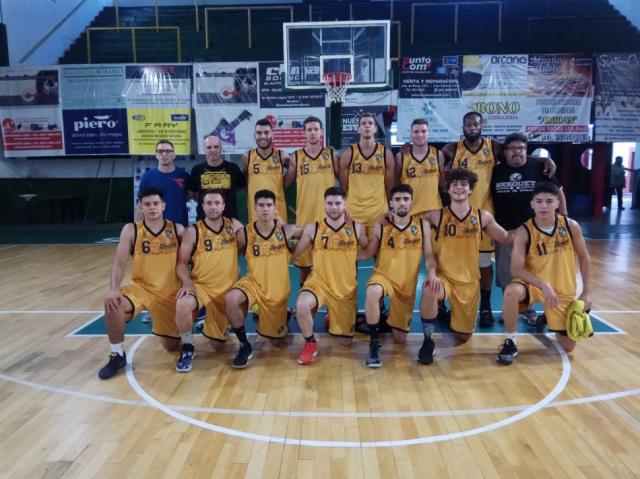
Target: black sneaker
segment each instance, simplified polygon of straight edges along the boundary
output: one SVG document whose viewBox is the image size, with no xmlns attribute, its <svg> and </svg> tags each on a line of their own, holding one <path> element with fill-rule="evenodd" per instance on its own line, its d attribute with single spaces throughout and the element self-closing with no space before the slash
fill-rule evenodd
<svg viewBox="0 0 640 479">
<path fill-rule="evenodd" d="M 250 344 L 241 344 L 238 352 L 232 363 L 232 367 L 240 369 L 245 368 L 250 360 L 251 360 L 253 356 L 252 352 L 252 348 Z"/>
<path fill-rule="evenodd" d="M 423 343 L 418 353 L 417 362 L 424 365 L 429 365 L 433 363 L 433 359 L 435 348 L 435 344 L 431 336 L 425 336 Z"/>
<path fill-rule="evenodd" d="M 498 362 L 504 365 L 511 365 L 513 361 L 518 355 L 517 347 L 514 342 L 510 339 L 506 339 L 504 343 L 500 346 L 498 355 L 496 359 Z"/>
<path fill-rule="evenodd" d="M 491 310 L 481 310 L 479 314 L 480 316 L 479 323 L 479 327 L 482 328 L 486 328 L 491 327 L 494 325 L 495 321 L 493 314 Z"/>
<path fill-rule="evenodd" d="M 182 344 L 180 355 L 176 363 L 176 371 L 182 373 L 188 372 L 192 369 L 192 365 L 195 354 L 195 350 L 193 344 Z"/>
<path fill-rule="evenodd" d="M 365 361 L 366 366 L 370 368 L 377 368 L 381 367 L 380 350 L 380 341 L 371 341 L 369 348 L 369 354 Z"/>
<path fill-rule="evenodd" d="M 98 376 L 102 379 L 108 379 L 112 377 L 121 369 L 125 367 L 127 363 L 126 358 L 126 352 L 122 355 L 112 352 L 109 357 L 109 361 L 104 367 L 99 370 Z"/>
<path fill-rule="evenodd" d="M 362 313 L 357 313 L 354 327 L 354 331 L 363 334 L 369 335 L 369 333 L 370 333 L 368 324 L 366 321 L 366 316 Z"/>
<path fill-rule="evenodd" d="M 545 330 L 546 325 L 547 327 L 547 319 L 545 314 L 544 313 L 539 315 L 538 316 L 535 327 L 537 333 L 543 333 Z"/>
<path fill-rule="evenodd" d="M 439 307 L 436 319 L 437 319 L 437 321 L 447 326 L 447 328 L 450 324 L 451 318 L 451 311 L 447 309 L 444 303 L 442 303 Z"/>
</svg>

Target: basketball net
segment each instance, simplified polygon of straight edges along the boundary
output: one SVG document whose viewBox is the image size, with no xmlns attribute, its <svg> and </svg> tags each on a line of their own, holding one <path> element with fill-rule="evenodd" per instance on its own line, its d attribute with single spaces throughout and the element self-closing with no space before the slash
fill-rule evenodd
<svg viewBox="0 0 640 479">
<path fill-rule="evenodd" d="M 347 90 L 352 79 L 352 75 L 347 72 L 331 72 L 323 75 L 323 81 L 324 81 L 327 93 L 332 103 L 343 103 L 345 99 Z"/>
</svg>

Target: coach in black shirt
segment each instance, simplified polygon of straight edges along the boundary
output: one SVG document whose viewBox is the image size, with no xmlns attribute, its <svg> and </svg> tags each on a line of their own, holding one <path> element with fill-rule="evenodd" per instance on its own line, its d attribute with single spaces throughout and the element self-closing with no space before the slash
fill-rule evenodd
<svg viewBox="0 0 640 479">
<path fill-rule="evenodd" d="M 197 195 L 197 219 L 205 218 L 202 208 L 200 194 L 204 191 L 211 189 L 221 189 L 224 193 L 225 208 L 224 216 L 232 218 L 238 218 L 236 191 L 246 187 L 246 178 L 236 164 L 222 159 L 222 144 L 219 137 L 211 134 L 205 138 L 205 145 L 206 162 L 194 166 L 191 171 L 188 189 Z"/>
<path fill-rule="evenodd" d="M 536 157 L 527 157 L 527 137 L 520 133 L 514 133 L 507 136 L 504 143 L 504 153 L 506 160 L 495 167 L 492 174 L 491 188 L 495 211 L 495 219 L 506 230 L 514 230 L 534 215 L 530 205 L 533 189 L 538 181 L 549 181 L 560 187 L 560 205 L 559 212 L 566 215 L 566 201 L 560 184 L 554 176 L 549 177 L 544 174 L 544 161 Z M 512 246 L 496 244 L 496 282 L 501 288 L 505 288 L 511 281 L 510 264 Z"/>
</svg>

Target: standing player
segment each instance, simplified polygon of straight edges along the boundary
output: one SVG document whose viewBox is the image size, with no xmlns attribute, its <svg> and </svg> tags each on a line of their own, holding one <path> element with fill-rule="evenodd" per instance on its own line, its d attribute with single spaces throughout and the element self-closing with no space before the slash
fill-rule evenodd
<svg viewBox="0 0 640 479">
<path fill-rule="evenodd" d="M 446 173 L 446 186 L 451 199 L 451 205 L 440 210 L 427 213 L 425 217 L 435 230 L 433 249 L 436 255 L 438 282 L 429 281 L 425 284 L 420 308 L 425 336 L 425 340 L 419 354 L 418 361 L 423 364 L 430 364 L 433 360 L 434 343 L 431 338 L 437 313 L 438 301 L 448 300 L 451 305 L 451 327 L 459 341 L 467 342 L 475 330 L 480 289 L 479 280 L 480 273 L 478 251 L 483 236 L 488 235 L 495 240 L 504 244 L 511 243 L 511 237 L 495 220 L 490 213 L 471 206 L 469 200 L 478 178 L 476 174 L 468 169 L 456 168 Z"/>
<path fill-rule="evenodd" d="M 111 378 L 126 365 L 126 355 L 123 348 L 125 323 L 146 307 L 153 316 L 153 333 L 159 336 L 166 350 L 173 351 L 177 349 L 180 341 L 174 322 L 175 308 L 175 295 L 179 288 L 176 265 L 180 237 L 184 231 L 183 227 L 163 218 L 163 212 L 165 208 L 162 191 L 156 188 L 148 187 L 138 191 L 139 207 L 143 220 L 126 224 L 122 229 L 113 264 L 111 276 L 111 289 L 105 300 L 105 320 L 111 347 L 111 352 L 108 363 L 97 373 L 101 379 Z M 125 273 L 126 262 L 129 255 L 133 256 L 131 282 L 124 287 L 120 286 Z"/>
<path fill-rule="evenodd" d="M 177 294 L 176 311 L 176 324 L 182 343 L 180 356 L 176 364 L 176 371 L 187 372 L 191 370 L 195 352 L 192 335 L 192 313 L 206 306 L 206 315 L 202 334 L 209 339 L 214 349 L 221 349 L 227 338 L 225 332 L 229 325 L 225 312 L 224 296 L 238 279 L 238 251 L 244 251 L 245 242 L 243 225 L 236 219 L 224 217 L 225 205 L 223 189 L 205 190 L 201 195 L 201 207 L 206 217 L 188 228 L 183 236 L 179 253 L 177 273 L 182 282 L 182 286 Z M 188 264 L 192 260 L 193 266 L 190 274 Z"/>
<path fill-rule="evenodd" d="M 516 232 L 514 238 L 514 246 L 511 258 L 511 271 L 515 279 L 505 290 L 503 306 L 506 336 L 497 359 L 501 364 L 509 365 L 517 355 L 516 324 L 519 305 L 527 305 L 536 302 L 543 302 L 549 330 L 555 332 L 557 341 L 565 351 L 570 352 L 575 348 L 576 342 L 567 337 L 565 322 L 567 315 L 567 311 L 577 292 L 575 260 L 574 253 L 578 258 L 583 287 L 580 299 L 584 301 L 586 312 L 591 308 L 590 289 L 590 257 L 578 222 L 555 213 L 559 206 L 559 188 L 551 182 L 540 182 L 535 186 L 531 203 L 535 216 L 524 223 Z"/>
<path fill-rule="evenodd" d="M 305 341 L 304 347 L 297 361 L 303 365 L 311 364 L 318 350 L 313 331 L 313 314 L 325 304 L 330 315 L 329 333 L 339 337 L 342 345 L 350 345 L 354 334 L 354 328 L 357 309 L 357 279 L 356 260 L 368 257 L 365 251 L 359 255 L 359 249 L 367 247 L 367 238 L 362 225 L 353 221 L 347 222 L 345 218 L 345 207 L 346 193 L 342 188 L 333 186 L 324 192 L 324 205 L 326 216 L 322 221 L 317 221 L 306 226 L 293 254 L 294 259 L 311 246 L 313 250 L 313 270 L 300 290 L 296 305 L 296 317 Z"/>
<path fill-rule="evenodd" d="M 271 190 L 276 196 L 276 216 L 286 223 L 287 219 L 287 207 L 283 190 L 295 179 L 295 168 L 290 168 L 288 155 L 273 146 L 273 128 L 268 119 L 259 119 L 255 125 L 254 136 L 257 148 L 251 150 L 242 156 L 243 170 L 247 178 L 248 188 L 248 223 L 252 223 L 256 219 L 253 199 L 257 191 L 264 190 Z"/>
<path fill-rule="evenodd" d="M 333 147 L 323 147 L 322 142 L 324 136 L 322 123 L 319 118 L 311 116 L 304 120 L 304 132 L 306 143 L 304 148 L 296 151 L 290 161 L 290 168 L 296 171 L 297 202 L 296 213 L 296 224 L 306 225 L 323 219 L 325 215 L 323 195 L 326 189 L 336 185 L 336 175 L 338 159 Z M 311 270 L 312 264 L 312 258 L 311 251 L 306 251 L 293 262 L 300 268 L 300 277 L 301 285 L 305 281 Z"/>
<path fill-rule="evenodd" d="M 232 289 L 225 295 L 225 306 L 227 317 L 240 342 L 240 348 L 233 362 L 234 368 L 245 368 L 252 357 L 252 348 L 247 338 L 244 326 L 244 319 L 249 308 L 258 304 L 260 318 L 257 328 L 258 334 L 271 339 L 273 344 L 278 345 L 288 332 L 287 325 L 288 315 L 287 304 L 290 293 L 289 258 L 290 258 L 289 239 L 300 236 L 302 230 L 294 225 L 281 226 L 276 219 L 276 195 L 270 190 L 259 190 L 254 195 L 254 208 L 256 221 L 245 226 L 247 274 L 233 285 Z"/>
<path fill-rule="evenodd" d="M 374 235 L 370 242 L 379 245 L 375 269 L 367 284 L 365 311 L 370 337 L 369 354 L 365 362 L 368 367 L 374 368 L 381 367 L 379 329 L 380 311 L 379 307 L 380 301 L 385 295 L 391 298 L 391 305 L 388 323 L 392 329 L 394 341 L 398 343 L 404 343 L 411 324 L 415 300 L 416 287 L 422 254 L 425 255 L 428 277 L 433 281 L 435 274 L 435 259 L 432 252 L 428 224 L 417 215 L 411 215 L 413 190 L 410 185 L 400 184 L 393 187 L 391 191 L 391 202 L 392 214 L 387 225 L 376 225 Z"/>
<path fill-rule="evenodd" d="M 351 145 L 341 154 L 339 162 L 339 178 L 342 188 L 348 192 L 348 206 L 349 214 L 358 222 L 367 227 L 373 227 L 380 216 L 388 210 L 387 196 L 395 182 L 395 170 L 393 154 L 382 145 L 375 142 L 375 134 L 377 130 L 374 114 L 366 112 L 360 116 L 358 130 L 360 137 L 358 143 Z"/>
<path fill-rule="evenodd" d="M 412 143 L 405 148 L 396 155 L 396 176 L 402 184 L 407 184 L 412 187 L 414 196 L 412 202 L 411 215 L 422 214 L 430 210 L 442 208 L 439 190 L 444 168 L 444 154 L 429 144 L 429 126 L 427 120 L 422 118 L 413 119 L 411 126 Z"/>
</svg>

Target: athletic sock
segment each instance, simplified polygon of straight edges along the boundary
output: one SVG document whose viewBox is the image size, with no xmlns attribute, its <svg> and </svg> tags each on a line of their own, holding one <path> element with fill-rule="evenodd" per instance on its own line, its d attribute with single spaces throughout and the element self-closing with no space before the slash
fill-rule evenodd
<svg viewBox="0 0 640 479">
<path fill-rule="evenodd" d="M 112 353 L 116 353 L 120 355 L 120 356 L 124 356 L 124 353 L 123 342 L 119 342 L 121 343 L 114 344 L 110 344 L 111 350 Z"/>
<path fill-rule="evenodd" d="M 232 328 L 237 337 L 241 344 L 245 345 L 249 343 L 247 338 L 246 331 L 244 326 L 242 326 L 238 328 Z"/>
<path fill-rule="evenodd" d="M 515 332 L 513 333 L 506 333 L 506 339 L 508 339 L 512 340 L 515 345 L 517 345 L 516 333 Z"/>
<path fill-rule="evenodd" d="M 379 324 L 368 324 L 368 326 L 370 337 L 371 342 L 378 341 L 379 341 Z"/>
<path fill-rule="evenodd" d="M 491 310 L 491 301 L 490 303 L 491 295 L 491 290 L 481 290 L 481 294 L 480 309 L 482 311 Z"/>
<path fill-rule="evenodd" d="M 422 326 L 425 337 L 431 337 L 435 329 L 435 324 L 436 318 L 421 318 Z"/>
<path fill-rule="evenodd" d="M 186 344 L 194 345 L 193 344 L 193 335 L 191 331 L 188 331 L 190 332 L 180 334 L 181 341 L 183 345 Z"/>
<path fill-rule="evenodd" d="M 314 343 L 316 342 L 313 332 L 309 337 L 303 336 L 305 340 L 305 342 L 314 342 Z"/>
</svg>

